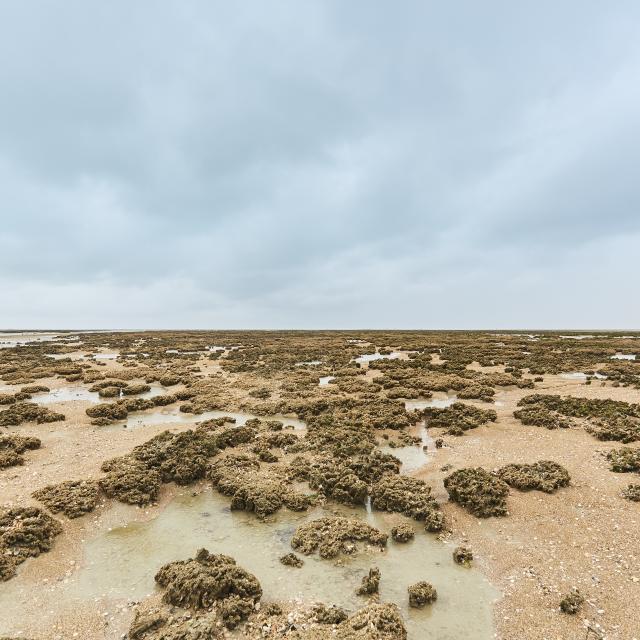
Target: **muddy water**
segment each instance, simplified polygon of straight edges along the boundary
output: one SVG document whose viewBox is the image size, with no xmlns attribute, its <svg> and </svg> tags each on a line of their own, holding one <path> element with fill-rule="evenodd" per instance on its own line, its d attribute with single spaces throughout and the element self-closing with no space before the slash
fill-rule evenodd
<svg viewBox="0 0 640 640">
<path fill-rule="evenodd" d="M 380 599 L 398 603 L 412 639 L 481 640 L 492 638 L 491 604 L 498 594 L 476 569 L 463 568 L 455 565 L 451 557 L 452 548 L 424 532 L 416 522 L 416 540 L 403 546 L 390 541 L 386 551 L 360 549 L 358 553 L 339 562 L 308 557 L 302 570 L 285 567 L 277 559 L 291 550 L 290 541 L 296 526 L 304 521 L 330 513 L 319 509 L 309 514 L 296 514 L 283 510 L 267 522 L 261 522 L 251 514 L 229 511 L 228 500 L 208 489 L 194 497 L 189 490 L 182 490 L 157 518 L 146 522 L 133 522 L 100 532 L 86 544 L 84 565 L 65 591 L 65 598 L 90 599 L 104 597 L 111 599 L 139 599 L 154 591 L 153 574 L 164 563 L 193 556 L 197 549 L 204 546 L 213 552 L 229 554 L 258 577 L 263 588 L 265 602 L 300 599 L 305 602 L 321 601 L 340 605 L 352 611 L 362 606 L 367 600 L 354 594 L 362 576 L 375 564 L 382 572 Z M 406 586 L 419 580 L 428 580 L 436 586 L 439 598 L 435 605 L 422 611 L 408 608 Z M 402 520 L 400 516 L 339 508 L 334 511 L 342 515 L 355 515 L 388 532 L 393 524 Z M 136 511 L 119 504 L 123 520 Z"/>
</svg>

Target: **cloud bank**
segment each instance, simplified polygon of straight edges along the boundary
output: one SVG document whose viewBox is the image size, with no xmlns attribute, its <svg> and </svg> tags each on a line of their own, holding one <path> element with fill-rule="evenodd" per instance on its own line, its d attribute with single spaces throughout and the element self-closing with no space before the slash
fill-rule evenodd
<svg viewBox="0 0 640 640">
<path fill-rule="evenodd" d="M 202 328 L 355 327 L 426 328 L 518 327 L 639 328 L 640 182 L 636 176 L 640 160 L 640 6 L 633 2 L 472 2 L 286 0 L 123 2 L 26 0 L 0 5 L 0 327 Z"/>
</svg>

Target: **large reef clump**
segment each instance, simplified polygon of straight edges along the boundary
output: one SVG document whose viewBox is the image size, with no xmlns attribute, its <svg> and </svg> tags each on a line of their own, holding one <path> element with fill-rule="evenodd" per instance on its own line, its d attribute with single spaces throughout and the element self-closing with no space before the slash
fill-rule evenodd
<svg viewBox="0 0 640 640">
<path fill-rule="evenodd" d="M 44 511 L 36 507 L 17 507 L 15 508 L 0 508 L 0 580 L 5 581 L 13 577 L 16 573 L 17 566 L 31 557 L 35 557 L 51 549 L 56 536 L 62 532 L 62 527 L 58 521 L 54 519 Z"/>
<path fill-rule="evenodd" d="M 444 485 L 449 494 L 451 500 L 459 504 L 472 514 L 478 517 L 484 518 L 494 516 L 503 516 L 507 514 L 506 498 L 509 492 L 509 486 L 501 479 L 479 467 L 477 468 L 466 468 L 455 471 L 444 479 Z"/>
<path fill-rule="evenodd" d="M 355 552 L 356 548 L 355 542 L 362 541 L 380 547 L 386 546 L 387 540 L 387 535 L 374 527 L 355 519 L 343 517 L 324 517 L 304 524 L 297 528 L 291 542 L 291 546 L 296 550 L 306 555 L 310 555 L 317 551 L 321 558 L 326 559 L 334 558 L 341 554 L 349 554 Z"/>
</svg>

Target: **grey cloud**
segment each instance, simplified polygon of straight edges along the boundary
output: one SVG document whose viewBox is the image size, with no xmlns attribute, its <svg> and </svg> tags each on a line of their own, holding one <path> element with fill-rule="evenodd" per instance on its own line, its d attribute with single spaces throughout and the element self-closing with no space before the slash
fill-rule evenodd
<svg viewBox="0 0 640 640">
<path fill-rule="evenodd" d="M 193 326 L 579 326 L 588 315 L 604 325 L 637 323 L 638 304 L 602 313 L 600 299 L 624 295 L 624 277 L 635 269 L 628 256 L 640 234 L 640 192 L 635 175 L 640 141 L 638 7 L 630 1 L 607 6 L 599 2 L 538 3 L 527 8 L 509 2 L 395 3 L 278 0 L 274 2 L 68 2 L 28 1 L 0 6 L 0 181 L 3 197 L 0 237 L 0 290 L 6 325 Z M 45 301 L 35 309 L 23 300 L 35 294 Z M 173 295 L 177 308 L 158 312 Z M 601 270 L 585 279 L 597 259 Z M 614 255 L 603 262 L 605 248 Z"/>
</svg>

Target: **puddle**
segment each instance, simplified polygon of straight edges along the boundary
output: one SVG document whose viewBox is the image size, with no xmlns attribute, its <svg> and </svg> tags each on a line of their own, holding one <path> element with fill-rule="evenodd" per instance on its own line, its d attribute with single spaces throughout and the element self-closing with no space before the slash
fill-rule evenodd
<svg viewBox="0 0 640 640">
<path fill-rule="evenodd" d="M 589 376 L 582 372 L 570 372 L 568 373 L 563 373 L 559 376 L 564 379 L 574 379 L 585 380 L 589 377 L 599 379 L 605 379 L 608 377 L 598 373 L 594 373 L 593 375 Z"/>
<path fill-rule="evenodd" d="M 175 349 L 168 349 L 164 352 L 167 354 L 171 354 L 190 355 L 194 355 L 203 354 L 207 352 L 207 350 L 191 351 L 183 351 Z"/>
<path fill-rule="evenodd" d="M 445 408 L 453 404 L 458 400 L 457 395 L 453 394 L 448 394 L 436 392 L 432 398 L 426 399 L 408 399 L 404 401 L 406 410 L 408 411 L 425 409 L 429 407 L 440 408 Z"/>
<path fill-rule="evenodd" d="M 636 355 L 634 354 L 616 354 L 611 356 L 610 355 L 610 359 L 623 360 L 636 360 Z"/>
<path fill-rule="evenodd" d="M 32 401 L 38 404 L 45 404 L 58 403 L 72 401 L 86 401 L 94 403 L 113 402 L 119 399 L 118 397 L 110 398 L 101 398 L 98 393 L 90 391 L 87 387 L 79 386 L 68 386 L 59 389 L 55 389 L 47 393 L 39 394 L 34 394 Z M 165 394 L 167 392 L 165 388 L 158 384 L 151 384 L 150 391 L 132 396 L 126 396 L 130 398 L 149 398 Z"/>
<path fill-rule="evenodd" d="M 354 359 L 354 361 L 360 364 L 366 363 L 377 360 L 382 359 L 397 359 L 402 357 L 402 352 L 393 352 L 388 355 L 377 353 L 365 354 Z"/>
<path fill-rule="evenodd" d="M 184 413 L 179 411 L 179 407 L 175 406 L 146 412 L 137 412 L 129 414 L 125 424 L 127 428 L 138 428 L 146 425 L 159 424 L 194 423 L 225 416 L 236 418 L 236 426 L 243 426 L 248 419 L 256 418 L 267 420 L 280 420 L 285 426 L 291 426 L 296 430 L 306 430 L 306 423 L 300 419 L 281 416 L 257 416 L 253 414 L 218 410 L 204 412 L 200 414 Z M 123 427 L 122 422 L 105 428 Z"/>
<path fill-rule="evenodd" d="M 335 379 L 335 376 L 325 376 L 319 378 L 319 386 L 324 386 L 328 385 L 331 381 Z"/>
<path fill-rule="evenodd" d="M 416 539 L 401 546 L 390 541 L 386 551 L 364 550 L 344 559 L 340 565 L 314 556 L 306 557 L 302 569 L 287 568 L 279 563 L 279 557 L 291 551 L 290 542 L 296 526 L 305 521 L 332 513 L 317 508 L 313 513 L 299 514 L 283 510 L 264 523 L 250 514 L 228 510 L 228 500 L 208 489 L 194 497 L 189 489 L 183 489 L 155 519 L 145 522 L 132 522 L 136 509 L 118 504 L 118 521 L 129 524 L 100 531 L 85 544 L 82 568 L 65 583 L 58 583 L 56 602 L 67 604 L 103 597 L 111 599 L 141 599 L 155 590 L 153 575 L 162 564 L 193 556 L 201 546 L 212 552 L 231 555 L 242 566 L 257 576 L 263 588 L 263 602 L 301 599 L 305 602 L 321 601 L 336 604 L 352 611 L 364 605 L 367 600 L 354 594 L 362 576 L 375 564 L 381 571 L 380 598 L 395 603 L 400 607 L 411 640 L 488 640 L 493 637 L 491 606 L 498 594 L 478 570 L 458 566 L 451 560 L 452 546 L 439 542 L 415 523 Z M 2 588 L 0 606 L 12 612 L 11 618 L 24 621 L 39 614 L 21 596 L 18 577 Z M 407 585 L 427 579 L 438 589 L 438 599 L 434 606 L 419 610 L 408 608 Z M 338 507 L 332 512 L 358 517 L 385 531 L 401 520 L 399 516 Z M 9 619 L 0 624 L 0 632 L 9 633 Z"/>
<path fill-rule="evenodd" d="M 0 348 L 10 348 L 33 343 L 50 342 L 58 339 L 63 341 L 64 337 L 64 334 L 57 333 L 37 332 L 4 332 L 0 334 Z"/>
<path fill-rule="evenodd" d="M 400 472 L 405 475 L 412 474 L 421 469 L 430 461 L 435 454 L 435 444 L 433 438 L 429 435 L 424 421 L 407 430 L 410 435 L 420 437 L 421 441 L 419 445 L 412 445 L 396 448 L 388 446 L 380 446 L 379 448 L 384 452 L 392 455 L 399 459 L 402 463 Z M 422 450 L 425 445 L 427 450 Z"/>
<path fill-rule="evenodd" d="M 67 353 L 51 354 L 46 354 L 46 357 L 56 360 L 61 360 L 68 359 L 74 361 L 82 360 L 86 359 L 82 353 L 74 352 Z"/>
<path fill-rule="evenodd" d="M 314 360 L 310 361 L 304 361 L 295 363 L 295 366 L 315 365 L 319 365 L 322 364 L 322 360 Z"/>
</svg>

